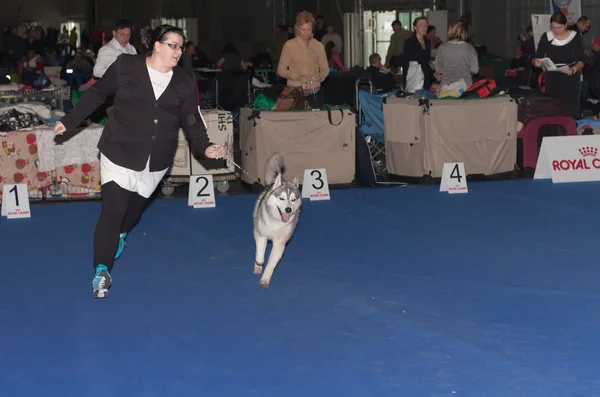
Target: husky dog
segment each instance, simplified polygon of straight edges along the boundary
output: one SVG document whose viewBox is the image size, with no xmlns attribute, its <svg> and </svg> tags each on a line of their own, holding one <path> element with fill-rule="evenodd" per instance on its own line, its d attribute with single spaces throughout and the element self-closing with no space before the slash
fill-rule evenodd
<svg viewBox="0 0 600 397">
<path fill-rule="evenodd" d="M 255 205 L 253 214 L 254 232 L 254 237 L 256 244 L 256 252 L 254 270 L 254 274 L 262 274 L 260 285 L 264 288 L 268 288 L 274 271 L 284 253 L 287 242 L 291 239 L 297 224 L 301 210 L 301 194 L 299 187 L 298 179 L 294 178 L 293 182 L 284 181 L 282 176 L 285 167 L 283 155 L 275 152 L 266 162 L 265 173 L 265 184 L 266 190 L 259 197 Z M 273 246 L 263 274 L 263 268 L 267 243 L 271 239 Z"/>
</svg>

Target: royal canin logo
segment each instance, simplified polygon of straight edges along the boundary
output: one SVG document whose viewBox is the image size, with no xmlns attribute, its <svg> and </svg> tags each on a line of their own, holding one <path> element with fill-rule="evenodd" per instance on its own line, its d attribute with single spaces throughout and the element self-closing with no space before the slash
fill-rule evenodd
<svg viewBox="0 0 600 397">
<path fill-rule="evenodd" d="M 596 147 L 586 146 L 579 149 L 578 151 L 582 158 L 576 159 L 552 160 L 552 166 L 554 171 L 568 171 L 579 170 L 600 169 L 600 158 L 597 157 L 598 151 Z"/>
<path fill-rule="evenodd" d="M 579 153 L 584 157 L 590 157 L 588 156 L 596 157 L 598 150 L 597 148 L 586 146 L 588 147 L 583 147 L 579 149 Z"/>
</svg>

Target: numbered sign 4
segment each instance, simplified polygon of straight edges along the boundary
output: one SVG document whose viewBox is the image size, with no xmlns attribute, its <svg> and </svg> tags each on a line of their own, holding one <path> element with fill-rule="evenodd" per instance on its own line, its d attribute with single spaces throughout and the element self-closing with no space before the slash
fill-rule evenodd
<svg viewBox="0 0 600 397">
<path fill-rule="evenodd" d="M 329 186 L 325 169 L 307 169 L 304 173 L 302 192 L 302 198 L 308 198 L 312 201 L 319 200 L 330 200 Z"/>
<path fill-rule="evenodd" d="M 28 193 L 26 184 L 5 184 L 3 188 L 2 205 L 2 210 L 1 215 L 5 216 L 9 219 L 26 218 L 30 218 L 31 214 Z"/>
<path fill-rule="evenodd" d="M 463 163 L 445 163 L 443 167 L 441 183 L 440 188 L 440 192 L 447 192 L 450 194 L 464 193 L 468 193 L 467 181 Z"/>
<path fill-rule="evenodd" d="M 198 175 L 194 176 L 190 176 L 189 190 L 188 201 L 188 205 L 197 208 L 209 208 L 216 207 L 214 188 L 212 175 Z"/>
</svg>

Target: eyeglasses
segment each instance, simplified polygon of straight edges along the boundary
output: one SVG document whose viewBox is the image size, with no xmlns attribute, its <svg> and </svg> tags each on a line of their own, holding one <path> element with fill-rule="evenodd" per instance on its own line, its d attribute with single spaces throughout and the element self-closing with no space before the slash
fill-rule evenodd
<svg viewBox="0 0 600 397">
<path fill-rule="evenodd" d="M 166 45 L 170 48 L 174 50 L 180 49 L 183 53 L 184 50 L 184 47 L 177 44 L 164 42 L 161 42 L 161 43 Z"/>
</svg>

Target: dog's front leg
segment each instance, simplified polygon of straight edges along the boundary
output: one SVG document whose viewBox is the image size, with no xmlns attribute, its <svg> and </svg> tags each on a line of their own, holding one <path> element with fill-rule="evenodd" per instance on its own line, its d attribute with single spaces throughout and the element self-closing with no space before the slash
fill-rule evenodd
<svg viewBox="0 0 600 397">
<path fill-rule="evenodd" d="M 273 242 L 273 246 L 266 266 L 263 274 L 260 280 L 260 285 L 264 288 L 268 288 L 270 283 L 271 278 L 275 269 L 283 255 L 285 248 L 285 240 L 275 239 Z"/>
<path fill-rule="evenodd" d="M 253 273 L 256 274 L 261 274 L 263 269 L 267 244 L 267 238 L 255 234 L 256 250 L 255 259 L 255 263 Z"/>
</svg>

